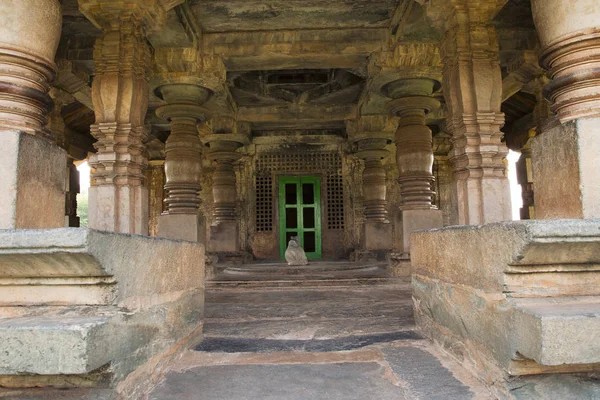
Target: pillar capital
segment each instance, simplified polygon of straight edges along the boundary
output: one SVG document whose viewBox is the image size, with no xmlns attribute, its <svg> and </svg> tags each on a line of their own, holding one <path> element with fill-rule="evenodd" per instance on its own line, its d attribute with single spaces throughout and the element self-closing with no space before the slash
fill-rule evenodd
<svg viewBox="0 0 600 400">
<path fill-rule="evenodd" d="M 534 20 L 542 45 L 540 56 L 540 65 L 548 71 L 551 79 L 544 89 L 544 94 L 551 103 L 551 110 L 557 114 L 557 118 L 563 123 L 580 118 L 600 117 L 600 24 L 598 20 L 600 13 L 600 4 L 594 0 L 585 0 L 576 2 L 557 0 L 545 1 L 533 0 L 532 7 Z"/>
<path fill-rule="evenodd" d="M 112 1 L 98 0 L 78 0 L 79 8 L 80 12 L 87 18 L 97 27 L 104 30 L 114 29 L 124 20 L 132 18 L 142 23 L 145 29 L 149 30 L 158 29 L 163 25 L 166 20 L 166 12 L 183 1 L 177 0 L 116 0 Z"/>
<path fill-rule="evenodd" d="M 58 0 L 25 0 L 17 2 L 6 2 L 0 6 L 0 13 L 11 18 L 4 18 L 0 38 L 0 128 L 4 128 L 27 133 L 52 141 L 51 135 L 45 127 L 47 122 L 46 115 L 52 107 L 52 101 L 48 93 L 50 87 L 49 83 L 55 76 L 54 56 L 60 39 L 62 16 L 61 5 Z"/>
</svg>

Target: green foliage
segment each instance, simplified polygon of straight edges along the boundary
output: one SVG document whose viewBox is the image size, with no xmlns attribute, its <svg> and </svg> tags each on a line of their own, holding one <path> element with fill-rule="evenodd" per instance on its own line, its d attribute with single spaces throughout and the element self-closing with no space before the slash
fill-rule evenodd
<svg viewBox="0 0 600 400">
<path fill-rule="evenodd" d="M 83 227 L 87 227 L 88 225 L 88 197 L 87 193 L 83 194 L 78 194 L 77 197 L 77 215 L 79 216 L 80 220 L 80 226 Z"/>
</svg>

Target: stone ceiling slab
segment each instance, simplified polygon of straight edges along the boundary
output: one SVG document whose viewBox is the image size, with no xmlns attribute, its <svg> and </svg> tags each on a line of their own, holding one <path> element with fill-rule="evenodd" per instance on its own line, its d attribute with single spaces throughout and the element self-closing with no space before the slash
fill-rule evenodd
<svg viewBox="0 0 600 400">
<path fill-rule="evenodd" d="M 205 32 L 248 31 L 257 31 L 287 29 L 311 29 L 361 27 L 384 27 L 388 25 L 396 6 L 396 0 L 279 0 L 259 1 L 233 0 L 190 0 L 190 7 Z"/>
</svg>

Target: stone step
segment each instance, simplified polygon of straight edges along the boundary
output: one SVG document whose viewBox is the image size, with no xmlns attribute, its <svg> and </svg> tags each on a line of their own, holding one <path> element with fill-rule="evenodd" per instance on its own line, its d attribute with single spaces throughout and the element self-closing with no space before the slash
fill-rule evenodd
<svg viewBox="0 0 600 400">
<path fill-rule="evenodd" d="M 544 366 L 550 366 L 600 363 L 600 305 L 600 296 L 581 296 L 538 299 L 521 299 L 514 301 L 517 311 L 515 315 L 515 325 L 518 329 L 517 352 L 525 358 L 531 359 Z"/>
<path fill-rule="evenodd" d="M 20 375 L 24 374 L 55 375 L 63 374 L 68 375 L 86 374 L 99 368 L 111 361 L 110 350 L 111 342 L 109 322 L 110 316 L 36 316 L 5 319 L 0 320 L 0 341 L 3 349 L 0 353 L 0 375 Z"/>
<path fill-rule="evenodd" d="M 225 268 L 222 272 L 224 276 L 247 276 L 251 277 L 264 276 L 299 276 L 299 277 L 323 275 L 325 277 L 333 277 L 338 276 L 362 274 L 370 276 L 386 276 L 387 265 L 379 263 L 371 264 L 361 264 L 342 262 L 344 263 L 325 262 L 323 263 L 317 263 L 304 266 L 289 266 L 285 264 L 254 264 L 238 266 L 230 266 Z"/>
<path fill-rule="evenodd" d="M 263 353 L 289 351 L 318 352 L 348 351 L 376 344 L 387 343 L 405 340 L 420 340 L 424 338 L 421 335 L 411 329 L 391 332 L 373 334 L 357 335 L 327 339 L 309 339 L 305 340 L 291 339 L 286 340 L 268 339 L 233 338 L 225 337 L 206 337 L 199 345 L 195 347 L 196 351 L 208 352 L 231 353 Z"/>
<path fill-rule="evenodd" d="M 282 277 L 278 278 L 259 280 L 215 280 L 207 282 L 206 287 L 209 289 L 257 289 L 290 288 L 295 287 L 308 289 L 309 288 L 334 287 L 342 288 L 375 286 L 388 288 L 405 285 L 408 281 L 404 278 L 349 278 L 333 279 L 329 278 L 317 279 L 287 279 Z"/>
</svg>

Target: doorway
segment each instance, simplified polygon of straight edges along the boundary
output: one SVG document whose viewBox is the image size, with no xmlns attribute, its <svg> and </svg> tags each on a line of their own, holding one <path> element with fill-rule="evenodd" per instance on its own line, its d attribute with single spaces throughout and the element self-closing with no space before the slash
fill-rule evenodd
<svg viewBox="0 0 600 400">
<path fill-rule="evenodd" d="M 300 243 L 304 250 L 308 259 L 318 259 L 322 257 L 321 227 L 320 177 L 304 176 L 302 177 L 280 177 L 278 197 L 279 201 L 280 241 L 280 257 L 284 260 L 287 244 L 292 236 L 298 236 Z"/>
</svg>

